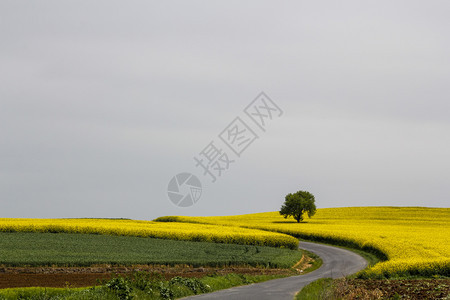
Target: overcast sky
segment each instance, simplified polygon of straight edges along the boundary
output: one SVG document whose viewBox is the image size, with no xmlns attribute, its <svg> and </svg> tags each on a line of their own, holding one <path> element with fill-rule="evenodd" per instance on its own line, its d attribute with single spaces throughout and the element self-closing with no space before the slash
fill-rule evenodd
<svg viewBox="0 0 450 300">
<path fill-rule="evenodd" d="M 0 217 L 117 217 L 151 219 L 164 215 L 225 215 L 278 210 L 288 193 L 306 189 L 315 195 L 317 207 L 390 205 L 448 207 L 450 188 L 450 60 L 450 2 L 444 1 L 69 1 L 3 1 L 0 8 Z M 169 200 L 167 190 L 170 179 L 182 171 L 194 174 L 202 183 L 202 196 L 194 206 L 180 209 Z M 220 141 L 219 135 L 238 115 L 259 137 L 238 158 Z M 213 182 L 193 160 L 212 140 L 235 161 Z M 265 133 L 244 115 L 244 109 L 263 90 L 284 113 L 269 121 Z"/>
</svg>

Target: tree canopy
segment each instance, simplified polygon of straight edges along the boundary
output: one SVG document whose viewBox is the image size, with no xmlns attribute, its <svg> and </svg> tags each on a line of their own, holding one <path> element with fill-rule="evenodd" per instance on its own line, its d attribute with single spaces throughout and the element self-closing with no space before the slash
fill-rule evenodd
<svg viewBox="0 0 450 300">
<path fill-rule="evenodd" d="M 309 192 L 305 191 L 298 191 L 298 192 L 291 194 L 286 195 L 284 204 L 283 204 L 279 213 L 286 218 L 292 216 L 298 223 L 303 220 L 303 216 L 306 212 L 310 219 L 316 212 L 315 199 L 314 195 Z"/>
</svg>

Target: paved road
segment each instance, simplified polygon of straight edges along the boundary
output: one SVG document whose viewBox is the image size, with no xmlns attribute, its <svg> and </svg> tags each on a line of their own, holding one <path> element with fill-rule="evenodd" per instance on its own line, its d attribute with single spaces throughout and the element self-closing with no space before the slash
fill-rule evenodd
<svg viewBox="0 0 450 300">
<path fill-rule="evenodd" d="M 189 297 L 184 299 L 218 299 L 247 300 L 251 299 L 266 300 L 292 300 L 295 294 L 304 286 L 320 278 L 337 278 L 349 275 L 363 269 L 367 266 L 367 261 L 359 255 L 347 250 L 326 245 L 306 242 L 300 242 L 300 248 L 314 253 L 321 257 L 323 261 L 322 267 L 312 272 L 302 275 L 272 280 L 260 283 L 236 287 L 207 294 Z"/>
</svg>

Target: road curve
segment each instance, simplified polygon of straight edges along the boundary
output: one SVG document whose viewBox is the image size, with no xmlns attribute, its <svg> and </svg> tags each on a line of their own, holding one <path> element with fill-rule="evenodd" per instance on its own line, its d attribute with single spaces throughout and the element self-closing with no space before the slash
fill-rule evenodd
<svg viewBox="0 0 450 300">
<path fill-rule="evenodd" d="M 357 272 L 363 269 L 367 266 L 367 261 L 359 255 L 353 252 L 344 249 L 326 245 L 307 242 L 300 242 L 299 248 L 312 252 L 320 256 L 323 261 L 322 266 L 318 269 L 307 274 L 271 280 L 265 282 L 226 289 L 211 293 L 184 298 L 185 299 L 221 299 L 246 300 L 250 299 L 269 300 L 292 300 L 295 294 L 306 285 L 320 278 L 328 278 L 326 277 L 336 278 L 343 277 Z"/>
</svg>

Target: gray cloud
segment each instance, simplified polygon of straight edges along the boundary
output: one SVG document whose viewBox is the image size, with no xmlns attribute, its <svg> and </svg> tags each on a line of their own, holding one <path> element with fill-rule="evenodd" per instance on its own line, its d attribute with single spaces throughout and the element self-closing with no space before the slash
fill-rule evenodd
<svg viewBox="0 0 450 300">
<path fill-rule="evenodd" d="M 448 35 L 450 5 L 445 1 L 408 1 L 365 3 L 354 1 L 335 2 L 261 1 L 215 3 L 204 1 L 142 2 L 98 1 L 94 3 L 74 1 L 47 1 L 31 2 L 3 1 L 0 5 L 0 183 L 1 217 L 124 217 L 147 219 L 170 214 L 206 215 L 243 213 L 279 209 L 285 194 L 305 188 L 316 194 L 318 207 L 382 205 L 448 206 L 450 160 L 447 154 L 449 146 L 449 61 L 450 39 Z M 229 124 L 262 89 L 286 111 L 283 117 L 272 122 L 268 129 L 216 183 L 212 184 L 195 165 L 193 158 Z M 185 171 L 197 174 L 204 184 L 203 196 L 195 206 L 183 210 L 173 206 L 166 197 L 166 186 L 172 176 Z"/>
</svg>

